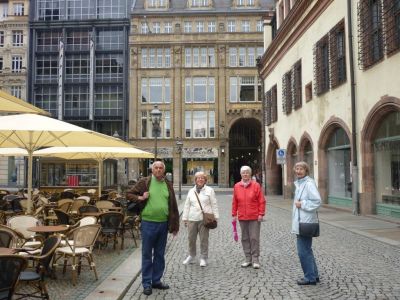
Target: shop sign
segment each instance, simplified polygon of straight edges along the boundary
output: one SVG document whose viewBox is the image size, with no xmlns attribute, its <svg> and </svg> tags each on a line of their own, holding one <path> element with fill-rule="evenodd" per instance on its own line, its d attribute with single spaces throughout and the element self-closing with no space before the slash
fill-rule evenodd
<svg viewBox="0 0 400 300">
<path fill-rule="evenodd" d="M 183 148 L 182 151 L 182 157 L 185 158 L 217 158 L 218 156 L 218 149 L 216 148 Z"/>
</svg>

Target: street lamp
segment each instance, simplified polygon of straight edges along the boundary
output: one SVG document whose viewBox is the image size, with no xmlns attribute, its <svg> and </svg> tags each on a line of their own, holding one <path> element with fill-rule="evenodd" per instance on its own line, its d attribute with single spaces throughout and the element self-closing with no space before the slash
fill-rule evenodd
<svg viewBox="0 0 400 300">
<path fill-rule="evenodd" d="M 179 195 L 179 200 L 181 200 L 181 195 L 182 177 L 181 167 L 182 153 L 183 143 L 179 138 L 176 142 L 177 151 L 178 155 L 178 170 L 179 182 L 179 190 L 178 197 Z"/>
<path fill-rule="evenodd" d="M 154 105 L 154 107 L 152 111 L 150 112 L 152 125 L 152 129 L 153 135 L 155 138 L 155 153 L 154 161 L 158 160 L 157 159 L 157 139 L 161 131 L 160 124 L 162 116 L 162 112 L 159 110 L 157 105 Z"/>
</svg>

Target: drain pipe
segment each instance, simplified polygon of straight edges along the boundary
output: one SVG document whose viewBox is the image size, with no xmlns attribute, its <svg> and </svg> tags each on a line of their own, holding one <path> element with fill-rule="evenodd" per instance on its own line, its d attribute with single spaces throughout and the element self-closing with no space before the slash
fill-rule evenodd
<svg viewBox="0 0 400 300">
<path fill-rule="evenodd" d="M 357 152 L 357 139 L 356 108 L 355 82 L 354 75 L 354 59 L 353 40 L 352 17 L 352 0 L 347 0 L 348 28 L 348 32 L 349 54 L 350 78 L 351 86 L 351 108 L 352 130 L 351 136 L 352 148 L 352 191 L 353 215 L 359 215 L 360 213 L 358 181 L 359 177 L 358 165 Z"/>
</svg>

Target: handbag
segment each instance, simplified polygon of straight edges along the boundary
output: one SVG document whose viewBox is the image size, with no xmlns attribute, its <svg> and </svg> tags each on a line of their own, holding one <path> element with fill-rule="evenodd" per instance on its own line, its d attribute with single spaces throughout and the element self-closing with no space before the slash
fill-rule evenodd
<svg viewBox="0 0 400 300">
<path fill-rule="evenodd" d="M 202 211 L 203 217 L 203 223 L 205 227 L 209 229 L 213 229 L 217 228 L 217 221 L 213 213 L 205 213 L 200 202 L 197 192 L 195 190 L 195 194 L 199 204 Z"/>
<path fill-rule="evenodd" d="M 299 230 L 299 234 L 300 236 L 309 237 L 318 237 L 320 234 L 320 230 L 319 221 L 318 212 L 316 212 L 317 216 L 317 222 L 315 223 L 304 223 L 300 222 L 300 208 L 298 208 L 298 216 Z M 305 187 L 304 187 L 299 197 L 299 199 L 300 199 Z"/>
</svg>

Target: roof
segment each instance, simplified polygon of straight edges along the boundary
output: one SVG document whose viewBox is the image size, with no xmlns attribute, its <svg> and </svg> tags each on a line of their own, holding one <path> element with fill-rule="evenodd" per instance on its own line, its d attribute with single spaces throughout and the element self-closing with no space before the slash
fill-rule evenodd
<svg viewBox="0 0 400 300">
<path fill-rule="evenodd" d="M 168 10 L 144 9 L 144 5 L 146 0 L 137 0 L 133 2 L 131 14 L 136 15 L 150 15 L 148 14 L 154 15 L 175 14 L 200 14 L 229 13 L 233 14 L 237 13 L 240 14 L 246 12 L 246 13 L 253 12 L 260 12 L 271 11 L 275 9 L 275 0 L 259 0 L 260 7 L 250 8 L 232 8 L 232 0 L 213 0 L 214 7 L 210 9 L 206 9 L 202 8 L 199 9 L 191 8 L 190 9 L 186 8 L 187 0 L 170 0 L 170 6 Z"/>
</svg>

